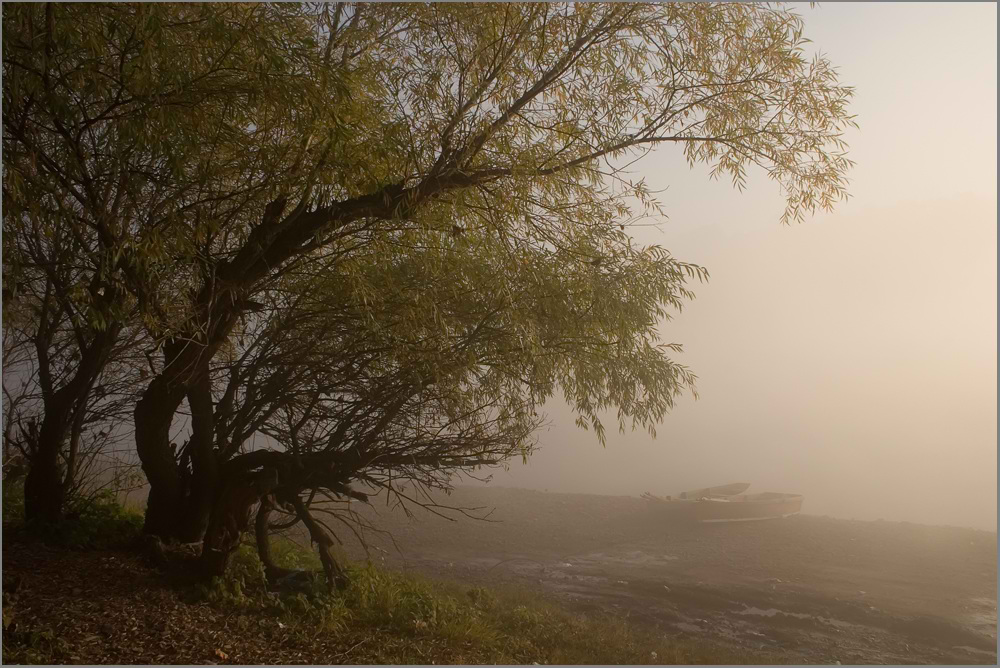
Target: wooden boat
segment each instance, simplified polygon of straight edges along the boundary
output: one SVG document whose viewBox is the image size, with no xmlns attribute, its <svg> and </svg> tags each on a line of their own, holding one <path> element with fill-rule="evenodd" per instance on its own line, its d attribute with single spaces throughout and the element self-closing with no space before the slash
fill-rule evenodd
<svg viewBox="0 0 1000 668">
<path fill-rule="evenodd" d="M 744 493 L 750 484 L 742 483 L 733 483 L 729 485 L 705 488 L 683 492 L 676 497 L 660 497 L 647 493 L 642 495 L 657 512 L 661 512 L 669 519 L 712 523 L 762 520 L 786 517 L 800 512 L 803 499 L 803 495 L 768 492 L 749 494 Z"/>
<path fill-rule="evenodd" d="M 725 485 L 682 492 L 677 497 L 681 499 L 693 499 L 719 497 L 728 497 L 744 493 L 749 487 L 750 483 L 733 483 Z"/>
</svg>

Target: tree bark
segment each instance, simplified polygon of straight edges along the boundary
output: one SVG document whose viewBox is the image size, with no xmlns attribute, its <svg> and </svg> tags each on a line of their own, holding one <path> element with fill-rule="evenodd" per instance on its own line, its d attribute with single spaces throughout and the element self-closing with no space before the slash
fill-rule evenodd
<svg viewBox="0 0 1000 668">
<path fill-rule="evenodd" d="M 43 373 L 43 400 L 44 416 L 29 461 L 30 467 L 25 482 L 25 518 L 27 522 L 49 524 L 57 522 L 61 519 L 67 491 L 72 485 L 74 471 L 70 470 L 64 479 L 58 457 L 75 422 L 81 420 L 95 380 L 102 371 L 120 330 L 119 326 L 112 326 L 95 336 L 90 345 L 82 349 L 80 363 L 71 380 L 56 391 L 48 379 L 48 368 Z M 48 344 L 44 337 L 39 339 L 39 365 L 48 365 L 48 355 L 40 347 Z"/>
<path fill-rule="evenodd" d="M 232 553 L 237 549 L 242 535 L 249 525 L 252 508 L 259 500 L 272 492 L 278 481 L 277 472 L 272 469 L 266 469 L 256 473 L 233 476 L 226 481 L 212 509 L 211 517 L 204 539 L 201 560 L 201 571 L 207 577 L 220 576 L 224 574 Z"/>
<path fill-rule="evenodd" d="M 192 435 L 188 445 L 192 470 L 190 489 L 184 490 L 187 495 L 185 517 L 178 528 L 180 539 L 184 542 L 196 542 L 202 540 L 208 528 L 217 496 L 220 492 L 219 485 L 220 478 L 218 456 L 215 449 L 214 405 L 212 397 L 207 358 L 202 358 L 202 366 L 197 377 L 189 388 L 187 394 L 192 416 Z"/>
<path fill-rule="evenodd" d="M 335 587 L 342 590 L 346 587 L 348 583 L 345 573 L 332 554 L 333 540 L 327 531 L 312 517 L 304 503 L 296 496 L 293 501 L 298 515 L 309 531 L 312 542 L 316 544 L 324 571 L 327 578 L 328 586 L 331 590 Z"/>
<path fill-rule="evenodd" d="M 274 508 L 273 502 L 270 495 L 263 495 L 255 517 L 255 540 L 259 557 L 265 569 L 265 576 L 269 584 L 273 585 L 281 578 L 286 576 L 294 571 L 276 565 L 270 549 L 270 515 Z"/>
<path fill-rule="evenodd" d="M 184 396 L 184 389 L 170 385 L 168 377 L 161 374 L 151 382 L 136 405 L 134 413 L 136 449 L 150 487 L 145 517 L 144 532 L 169 540 L 177 537 L 180 511 L 183 507 L 181 478 L 178 463 L 170 447 L 169 431 L 174 415 Z"/>
<path fill-rule="evenodd" d="M 31 524 L 53 524 L 61 520 L 65 497 L 65 488 L 63 484 L 63 473 L 58 461 L 58 454 L 63 440 L 64 430 L 59 430 L 55 419 L 46 416 L 34 456 L 31 458 L 24 488 L 25 520 Z"/>
<path fill-rule="evenodd" d="M 72 407 L 72 382 L 44 399 L 44 415 L 37 439 L 29 456 L 29 471 L 25 481 L 25 519 L 29 524 L 52 524 L 61 519 L 64 501 L 64 490 L 62 472 L 58 459 L 59 453 L 65 439 Z"/>
<path fill-rule="evenodd" d="M 269 529 L 269 520 L 273 506 L 268 495 L 263 495 L 255 517 L 255 540 L 259 557 L 264 567 L 266 576 L 269 583 L 276 579 L 278 568 L 274 561 L 270 550 Z"/>
<path fill-rule="evenodd" d="M 201 539 L 208 524 L 219 482 L 218 460 L 214 453 L 214 409 L 207 372 L 209 362 L 235 321 L 234 310 L 218 318 L 216 331 L 208 345 L 187 341 L 183 343 L 172 342 L 164 346 L 165 367 L 147 386 L 134 411 L 136 450 L 150 486 L 143 532 L 155 535 L 166 541 L 196 542 Z M 170 446 L 169 432 L 176 412 L 186 395 L 191 403 L 193 433 L 191 443 L 192 486 L 188 489 L 175 453 Z"/>
</svg>

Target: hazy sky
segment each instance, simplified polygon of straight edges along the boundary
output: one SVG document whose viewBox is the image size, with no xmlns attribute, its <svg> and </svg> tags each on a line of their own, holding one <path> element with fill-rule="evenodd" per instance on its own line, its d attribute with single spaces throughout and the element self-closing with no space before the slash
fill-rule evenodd
<svg viewBox="0 0 1000 668">
<path fill-rule="evenodd" d="M 642 239 L 664 245 L 680 259 L 701 264 L 711 271 L 711 283 L 698 287 L 696 299 L 664 329 L 665 339 L 686 345 L 678 359 L 698 373 L 700 400 L 685 398 L 660 427 L 655 441 L 640 432 L 621 435 L 609 428 L 608 447 L 602 450 L 592 433 L 576 429 L 566 407 L 551 404 L 552 428 L 541 435 L 542 448 L 525 467 L 516 462 L 492 484 L 606 494 L 668 493 L 692 487 L 740 481 L 752 483 L 751 490 L 806 493 L 804 512 L 870 519 L 900 519 L 997 529 L 997 4 L 831 4 L 796 7 L 806 20 L 806 36 L 839 67 L 842 82 L 857 87 L 852 109 L 861 127 L 847 136 L 857 166 L 852 173 L 851 200 L 800 225 L 785 227 L 776 222 L 784 204 L 775 184 L 758 172 L 741 195 L 726 182 L 710 182 L 705 167 L 688 171 L 678 150 L 662 149 L 636 168 L 653 187 L 660 188 L 671 219 Z"/>
</svg>

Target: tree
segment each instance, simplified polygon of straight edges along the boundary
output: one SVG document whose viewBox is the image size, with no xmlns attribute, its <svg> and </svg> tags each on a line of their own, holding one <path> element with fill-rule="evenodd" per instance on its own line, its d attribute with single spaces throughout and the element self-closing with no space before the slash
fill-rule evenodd
<svg viewBox="0 0 1000 668">
<path fill-rule="evenodd" d="M 125 483 L 128 463 L 117 451 L 129 435 L 129 416 L 134 402 L 135 336 L 142 333 L 134 330 L 121 337 L 118 332 L 94 334 L 65 310 L 67 304 L 57 301 L 52 279 L 19 283 L 18 306 L 5 310 L 3 364 L 4 460 L 22 462 L 28 474 L 24 481 L 25 519 L 34 526 L 58 522 L 67 506 L 80 505 L 100 489 Z M 14 312 L 27 302 L 34 307 L 27 318 Z M 31 291 L 38 286 L 45 286 L 41 294 Z"/>
<path fill-rule="evenodd" d="M 281 76 L 269 77 L 263 56 L 275 53 L 285 18 L 297 12 L 274 8 L 221 7 L 210 10 L 128 5 L 85 6 L 47 5 L 4 7 L 4 263 L 5 309 L 12 300 L 37 315 L 37 332 L 32 333 L 45 408 L 39 416 L 38 442 L 26 489 L 28 515 L 53 520 L 60 512 L 58 453 L 123 329 L 146 326 L 154 347 L 164 346 L 161 323 L 184 319 L 175 296 L 187 294 L 191 277 L 171 266 L 176 260 L 197 268 L 201 230 L 186 225 L 185 212 L 212 217 L 208 229 L 236 213 L 272 184 L 266 175 L 248 189 L 231 178 L 249 165 L 267 161 L 259 150 L 248 150 L 247 117 L 276 112 L 274 97 L 258 105 L 245 98 L 257 87 L 283 91 Z M 73 364 L 64 368 L 72 373 L 47 388 L 47 359 L 55 348 L 64 350 Z M 254 14 L 264 43 L 255 43 L 253 32 L 244 32 L 242 45 L 231 45 L 231 36 L 246 13 Z M 223 51 L 245 65 L 232 73 L 214 57 Z M 52 340 L 60 327 L 74 336 Z M 217 184 L 224 183 L 228 197 L 218 198 Z M 152 54 L 170 53 L 170 64 Z M 281 41 L 282 47 L 295 48 L 294 41 Z"/>
<path fill-rule="evenodd" d="M 77 262 L 94 244 L 93 239 L 73 236 L 70 226 L 64 224 L 66 212 L 56 195 L 35 190 L 29 202 L 21 197 L 22 191 L 4 179 L 4 377 L 5 449 L 16 448 L 29 464 L 25 485 L 25 516 L 29 522 L 51 523 L 59 520 L 67 500 L 79 496 L 81 483 L 93 482 L 87 474 L 101 450 L 107 450 L 121 435 L 115 424 L 129 408 L 135 386 L 129 382 L 129 351 L 142 336 L 140 328 L 123 329 L 130 301 L 102 276 L 102 267 Z"/>
<path fill-rule="evenodd" d="M 504 252 L 501 239 L 486 227 L 461 232 L 431 230 L 369 247 L 346 262 L 338 258 L 318 260 L 287 276 L 253 324 L 240 330 L 233 348 L 220 355 L 214 375 L 216 442 L 230 501 L 218 503 L 206 539 L 208 570 L 219 572 L 249 521 L 249 506 L 272 495 L 309 526 L 316 543 L 329 542 L 328 528 L 315 512 L 349 522 L 351 514 L 314 508 L 310 502 L 364 497 L 350 486 L 359 482 L 367 492 L 380 489 L 401 500 L 420 503 L 401 488 L 404 483 L 447 490 L 453 473 L 502 465 L 513 456 L 529 456 L 542 402 L 559 390 L 590 403 L 580 408 L 604 437 L 597 413 L 608 405 L 622 406 L 635 421 L 651 427 L 694 378 L 685 368 L 672 362 L 655 342 L 655 323 L 648 319 L 659 303 L 687 293 L 682 284 L 702 270 L 676 261 L 660 249 L 635 249 L 619 231 L 618 260 L 612 270 L 579 261 L 557 249 L 522 248 Z M 255 431 L 279 446 L 240 453 L 240 447 Z M 245 493 L 266 479 L 270 482 L 264 494 Z M 247 475 L 263 466 L 276 476 Z"/>
<path fill-rule="evenodd" d="M 635 248 L 624 229 L 636 215 L 656 215 L 660 206 L 642 182 L 631 182 L 625 165 L 660 144 L 679 144 L 689 164 L 704 163 L 742 188 L 747 168 L 760 166 L 785 189 L 787 222 L 844 198 L 848 161 L 842 139 L 850 93 L 825 57 L 804 58 L 801 19 L 784 9 L 745 4 L 337 5 L 64 6 L 4 8 L 4 65 L 19 81 L 4 112 L 4 130 L 25 157 L 7 171 L 37 169 L 77 202 L 77 225 L 95 232 L 104 252 L 115 253 L 122 289 L 133 296 L 162 359 L 135 408 L 136 445 L 151 486 L 145 530 L 166 538 L 202 539 L 238 462 L 269 462 L 274 454 L 243 452 L 248 427 L 272 433 L 292 453 L 294 424 L 360 435 L 368 428 L 384 450 L 417 451 L 415 435 L 470 393 L 496 386 L 495 400 L 527 408 L 560 387 L 580 417 L 602 434 L 598 411 L 617 406 L 620 424 L 651 428 L 693 377 L 669 360 L 670 347 L 657 347 L 656 322 L 689 296 L 683 284 L 700 270 L 676 262 L 662 250 Z M 233 429 L 219 364 L 237 345 L 245 328 L 264 327 L 270 310 L 282 327 L 305 327 L 317 345 L 295 400 L 277 400 L 264 421 Z M 170 447 L 169 431 L 184 400 L 190 405 L 192 434 L 184 452 L 190 476 Z M 344 360 L 367 354 L 385 366 L 357 387 Z M 423 337 L 380 336 L 386 323 L 431 323 Z M 347 388 L 351 401 L 302 409 L 326 387 Z M 321 314 L 301 310 L 312 296 L 339 293 L 336 307 Z M 242 397 L 254 396 L 240 365 L 224 366 Z M 462 333 L 475 322 L 492 335 L 463 345 Z M 467 291 L 453 293 L 447 278 L 454 267 Z M 419 284 L 422 294 L 411 306 L 399 297 Z M 108 201 L 129 207 L 130 215 L 108 214 Z M 67 101 L 61 105 L 32 103 L 32 94 Z M 257 492 L 277 484 L 270 474 L 257 478 Z M 340 325 L 344 333 L 324 341 L 317 333 Z M 472 279 L 475 265 L 492 271 Z M 542 354 L 558 340 L 559 355 Z M 221 446 L 219 433 L 238 439 Z"/>
<path fill-rule="evenodd" d="M 6 198 L 3 357 L 4 455 L 18 453 L 29 466 L 24 490 L 26 519 L 33 524 L 58 522 L 67 502 L 84 501 L 88 493 L 109 482 L 121 462 L 111 451 L 127 436 L 128 416 L 134 403 L 136 371 L 144 361 L 137 350 L 145 334 L 140 327 L 123 327 L 123 321 L 107 316 L 129 306 L 115 301 L 123 299 L 93 268 L 77 262 L 83 247 L 73 238 L 58 211 L 48 208 L 54 201 L 44 196 L 33 202 L 31 214 L 17 197 Z M 16 220 L 26 223 L 22 225 L 6 224 Z"/>
</svg>

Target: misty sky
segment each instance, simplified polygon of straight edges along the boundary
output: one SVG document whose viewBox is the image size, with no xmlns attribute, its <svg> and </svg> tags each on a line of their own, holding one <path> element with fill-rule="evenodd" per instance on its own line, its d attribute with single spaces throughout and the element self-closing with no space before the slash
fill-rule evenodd
<svg viewBox="0 0 1000 668">
<path fill-rule="evenodd" d="M 800 225 L 780 226 L 783 202 L 776 185 L 760 171 L 741 195 L 726 182 L 711 182 L 704 167 L 688 170 L 678 150 L 662 149 L 634 168 L 653 188 L 669 188 L 661 196 L 671 217 L 658 229 L 640 230 L 640 239 L 665 245 L 677 258 L 706 266 L 712 282 L 697 288 L 697 299 L 664 328 L 665 339 L 686 345 L 678 359 L 698 373 L 700 400 L 684 398 L 651 440 L 646 434 L 609 432 L 604 451 L 590 432 L 579 431 L 561 401 L 549 405 L 552 427 L 540 435 L 541 449 L 525 467 L 518 462 L 494 477 L 493 485 L 605 494 L 669 493 L 692 487 L 750 481 L 752 490 L 806 493 L 804 512 L 867 519 L 881 518 L 996 528 L 997 490 L 997 8 L 995 4 L 833 4 L 796 7 L 806 20 L 806 36 L 839 67 L 842 82 L 857 88 L 852 109 L 861 127 L 847 136 L 857 166 L 851 174 L 851 200 Z"/>
</svg>

